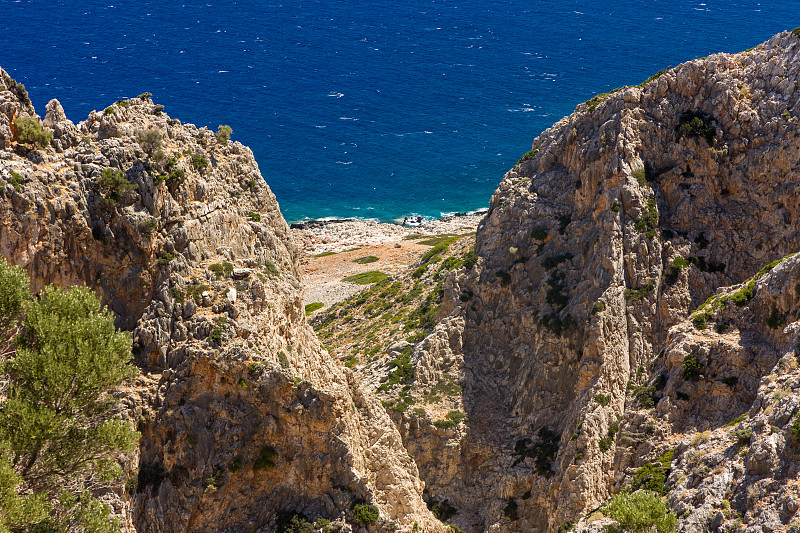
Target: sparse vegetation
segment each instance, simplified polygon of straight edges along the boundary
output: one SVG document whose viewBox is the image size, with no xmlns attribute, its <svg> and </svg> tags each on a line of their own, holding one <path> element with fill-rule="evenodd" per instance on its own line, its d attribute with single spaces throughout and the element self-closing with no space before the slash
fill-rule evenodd
<svg viewBox="0 0 800 533">
<path fill-rule="evenodd" d="M 128 182 L 123 171 L 109 167 L 103 170 L 100 177 L 95 182 L 98 192 L 104 195 L 106 199 L 117 203 L 125 192 L 135 190 L 138 186 Z"/>
<path fill-rule="evenodd" d="M 593 112 L 596 108 L 610 96 L 613 94 L 622 90 L 622 88 L 616 88 L 606 93 L 602 93 L 595 96 L 589 100 L 584 103 L 587 105 L 588 112 Z"/>
<path fill-rule="evenodd" d="M 685 379 L 696 381 L 701 374 L 703 368 L 695 354 L 691 354 L 686 357 L 682 365 L 683 370 L 682 374 Z"/>
<path fill-rule="evenodd" d="M 629 288 L 625 289 L 624 294 L 627 301 L 635 301 L 644 299 L 655 287 L 654 283 L 651 281 L 645 285 L 639 288 L 635 289 Z"/>
<path fill-rule="evenodd" d="M 516 166 L 537 156 L 539 151 L 538 149 L 532 149 L 521 156 L 521 157 L 514 166 Z"/>
<path fill-rule="evenodd" d="M 622 493 L 613 497 L 603 509 L 603 514 L 617 522 L 618 523 L 606 526 L 607 533 L 644 533 L 648 532 L 661 533 L 674 533 L 677 525 L 677 519 L 673 513 L 669 511 L 659 495 L 653 492 L 643 490 L 631 493 Z"/>
<path fill-rule="evenodd" d="M 353 506 L 353 510 L 356 522 L 364 526 L 368 526 L 377 522 L 379 518 L 379 511 L 377 507 L 373 505 L 364 503 L 358 503 Z"/>
<path fill-rule="evenodd" d="M 362 264 L 367 264 L 375 262 L 376 262 L 380 259 L 378 257 L 371 255 L 367 255 L 369 256 L 365 256 L 357 258 L 352 260 L 353 263 Z"/>
<path fill-rule="evenodd" d="M 204 170 L 209 167 L 209 163 L 205 156 L 201 154 L 193 154 L 191 157 L 191 162 L 193 167 L 197 170 L 202 172 Z"/>
<path fill-rule="evenodd" d="M 225 261 L 209 265 L 208 269 L 215 275 L 216 279 L 220 279 L 224 277 L 229 277 L 233 272 L 234 267 L 232 263 Z"/>
<path fill-rule="evenodd" d="M 656 493 L 663 496 L 668 492 L 665 486 L 666 480 L 671 470 L 671 462 L 674 454 L 674 450 L 669 450 L 662 455 L 654 462 L 648 463 L 637 470 L 628 488 L 631 493 L 642 489 Z"/>
<path fill-rule="evenodd" d="M 219 125 L 217 131 L 216 135 L 217 141 L 221 144 L 226 145 L 228 142 L 232 133 L 232 128 L 227 125 Z"/>
<path fill-rule="evenodd" d="M 259 456 L 254 462 L 252 468 L 253 471 L 260 471 L 269 468 L 273 468 L 276 466 L 275 461 L 277 454 L 276 450 L 271 446 L 265 446 L 260 449 Z"/>
<path fill-rule="evenodd" d="M 710 147 L 713 144 L 716 131 L 713 124 L 714 120 L 711 116 L 699 111 L 686 111 L 680 115 L 676 131 L 679 138 L 683 137 L 704 138 Z"/>
<path fill-rule="evenodd" d="M 156 129 L 150 128 L 150 129 L 138 131 L 136 136 L 138 144 L 148 154 L 155 154 L 162 146 L 162 134 Z"/>
<path fill-rule="evenodd" d="M 307 316 L 311 314 L 317 310 L 322 308 L 323 306 L 324 308 L 324 303 L 320 302 L 312 302 L 314 303 L 307 304 L 305 307 L 305 312 L 306 316 Z"/>
<path fill-rule="evenodd" d="M 379 271 L 369 271 L 344 278 L 343 281 L 355 283 L 361 285 L 367 285 L 379 282 L 387 278 L 387 274 Z"/>
<path fill-rule="evenodd" d="M 18 117 L 13 121 L 16 128 L 16 136 L 18 141 L 22 143 L 34 145 L 45 149 L 51 142 L 53 135 L 50 131 L 43 129 L 41 122 L 35 117 Z"/>
</svg>

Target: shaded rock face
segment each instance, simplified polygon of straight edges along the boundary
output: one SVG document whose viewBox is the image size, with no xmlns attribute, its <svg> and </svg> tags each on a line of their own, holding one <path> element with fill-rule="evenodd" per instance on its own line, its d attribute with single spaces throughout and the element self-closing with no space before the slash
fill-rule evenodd
<svg viewBox="0 0 800 533">
<path fill-rule="evenodd" d="M 294 512 L 341 521 L 346 531 L 355 523 L 354 503 L 373 503 L 381 513 L 374 530 L 423 528 L 429 531 L 445 530 L 427 509 L 421 497 L 423 486 L 391 420 L 375 397 L 363 391 L 350 372 L 331 361 L 304 320 L 295 249 L 274 197 L 261 177 L 251 151 L 237 142 L 219 143 L 211 131 L 169 118 L 145 95 L 117 103 L 76 125 L 68 121 L 58 101 L 49 102 L 43 126 L 55 135 L 47 149 L 19 144 L 10 128 L 14 117 L 35 115 L 4 71 L 0 71 L 0 242 L 0 251 L 10 262 L 26 267 L 35 291 L 47 284 L 67 286 L 83 283 L 93 287 L 117 316 L 118 326 L 133 331 L 135 360 L 142 372 L 135 385 L 122 393 L 125 414 L 143 435 L 137 457 L 126 466 L 127 489 L 105 497 L 136 531 L 273 531 L 280 513 Z"/>
<path fill-rule="evenodd" d="M 478 272 L 454 274 L 446 288 L 449 314 L 426 342 L 426 353 L 418 357 L 417 375 L 431 376 L 458 369 L 464 388 L 463 402 L 470 419 L 467 428 L 449 438 L 460 450 L 437 466 L 434 453 L 426 461 L 414 452 L 431 497 L 471 511 L 451 520 L 460 526 L 496 531 L 552 531 L 601 504 L 625 483 L 624 465 L 636 465 L 679 432 L 715 428 L 756 403 L 761 380 L 784 352 L 756 331 L 721 339 L 715 346 L 687 331 L 686 316 L 720 287 L 745 281 L 767 263 L 800 249 L 800 89 L 800 37 L 785 32 L 750 51 L 738 54 L 720 54 L 683 64 L 638 87 L 627 88 L 584 104 L 533 141 L 533 150 L 502 179 L 475 239 L 480 260 Z M 715 381 L 694 385 L 689 409 L 661 399 L 679 390 L 672 377 L 685 352 L 712 361 L 702 375 Z M 438 432 L 404 430 L 405 445 L 413 451 L 440 440 Z M 641 433 L 642 447 L 627 448 L 618 444 L 620 427 Z M 670 423 L 656 423 L 642 407 L 642 391 L 655 397 L 657 417 Z M 726 394 L 730 387 L 715 380 L 738 377 L 735 394 Z M 457 299 L 464 290 L 473 295 L 466 303 Z"/>
</svg>

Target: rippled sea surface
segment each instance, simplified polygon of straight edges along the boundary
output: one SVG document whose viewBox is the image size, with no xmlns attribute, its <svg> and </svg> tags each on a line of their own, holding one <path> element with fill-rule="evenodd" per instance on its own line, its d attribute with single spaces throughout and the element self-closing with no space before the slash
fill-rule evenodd
<svg viewBox="0 0 800 533">
<path fill-rule="evenodd" d="M 26 86 L 40 115 L 49 99 L 58 97 L 72 121 L 83 120 L 90 111 L 149 90 L 170 116 L 213 129 L 226 123 L 234 129 L 232 138 L 250 146 L 288 221 L 326 217 L 360 217 L 390 220 L 413 214 L 436 217 L 443 213 L 484 208 L 501 176 L 526 152 L 535 136 L 595 94 L 623 85 L 637 84 L 661 68 L 715 52 L 734 52 L 749 48 L 800 23 L 797 0 L 741 1 L 632 0 L 628 1 L 476 0 L 328 0 L 163 2 L 2 0 L 0 65 Z"/>
</svg>

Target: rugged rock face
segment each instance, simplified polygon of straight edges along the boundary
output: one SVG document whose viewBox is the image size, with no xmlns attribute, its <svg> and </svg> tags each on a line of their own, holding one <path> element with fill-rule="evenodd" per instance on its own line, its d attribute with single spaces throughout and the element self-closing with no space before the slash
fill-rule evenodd
<svg viewBox="0 0 800 533">
<path fill-rule="evenodd" d="M 593 98 L 534 140 L 532 149 L 502 180 L 476 238 L 478 269 L 454 274 L 445 286 L 448 313 L 414 359 L 422 382 L 434 383 L 446 372 L 460 375 L 468 421 L 443 445 L 439 431 L 404 430 L 405 445 L 414 454 L 430 495 L 461 510 L 450 521 L 466 529 L 497 531 L 552 531 L 596 508 L 629 482 L 628 474 L 681 439 L 684 432 L 716 430 L 743 412 L 761 413 L 766 379 L 796 346 L 795 322 L 782 334 L 754 327 L 775 309 L 786 322 L 797 321 L 795 294 L 755 282 L 756 299 L 744 310 L 731 301 L 723 308 L 731 323 L 731 333 L 697 333 L 704 319 L 685 323 L 687 316 L 720 287 L 746 281 L 767 263 L 800 249 L 800 87 L 800 37 L 786 32 L 746 53 L 713 55 L 661 73 L 645 83 Z M 758 483 L 777 500 L 780 485 L 798 465 L 782 443 L 798 400 L 792 399 L 776 427 L 783 437 L 765 438 L 756 470 L 776 483 Z M 685 531 L 703 531 L 706 514 L 683 487 L 669 496 Z M 776 520 L 785 525 L 793 511 L 773 516 L 749 510 L 741 519 L 758 531 L 770 531 Z M 701 380 L 687 382 L 682 373 L 686 353 L 695 353 L 704 366 Z M 797 397 L 792 376 L 776 377 L 787 399 Z M 726 482 L 741 510 L 748 500 L 739 494 L 748 483 Z M 433 445 L 458 452 L 421 458 L 416 451 Z M 676 453 L 677 473 L 687 459 L 682 444 Z"/>
<path fill-rule="evenodd" d="M 58 101 L 49 102 L 43 125 L 55 135 L 48 148 L 40 149 L 17 142 L 13 119 L 35 114 L 24 92 L 0 69 L 0 254 L 27 269 L 35 291 L 48 283 L 65 286 L 83 283 L 93 287 L 118 317 L 118 326 L 134 331 L 134 355 L 142 373 L 136 386 L 123 395 L 127 415 L 143 434 L 138 457 L 125 467 L 130 478 L 126 488 L 106 497 L 137 531 L 273 531 L 278 518 L 292 512 L 339 521 L 344 529 L 361 529 L 353 509 L 361 503 L 376 505 L 381 517 L 369 530 L 445 530 L 426 508 L 421 496 L 423 486 L 391 420 L 375 397 L 362 389 L 352 373 L 331 361 L 306 323 L 300 299 L 296 252 L 274 197 L 262 179 L 250 150 L 237 142 L 220 143 L 212 132 L 170 118 L 146 95 L 114 104 L 77 125 L 67 120 Z"/>
</svg>

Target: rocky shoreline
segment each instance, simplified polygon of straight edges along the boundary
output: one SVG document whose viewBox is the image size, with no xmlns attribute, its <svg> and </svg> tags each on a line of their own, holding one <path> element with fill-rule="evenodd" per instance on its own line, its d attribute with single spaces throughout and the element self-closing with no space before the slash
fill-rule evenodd
<svg viewBox="0 0 800 533">
<path fill-rule="evenodd" d="M 369 220 L 349 219 L 322 221 L 313 221 L 301 224 L 292 224 L 290 232 L 295 244 L 301 252 L 300 267 L 303 280 L 303 304 L 324 303 L 323 311 L 331 305 L 343 301 L 364 289 L 365 286 L 343 280 L 349 276 L 375 270 L 391 275 L 399 274 L 415 262 L 430 248 L 408 238 L 417 235 L 467 234 L 475 232 L 478 225 L 488 211 L 483 210 L 473 213 L 452 215 L 413 226 L 406 226 Z M 377 258 L 374 262 L 360 263 L 355 261 L 368 256 Z"/>
<path fill-rule="evenodd" d="M 457 234 L 475 231 L 479 223 L 487 213 L 487 208 L 469 213 L 459 213 L 414 225 L 402 225 L 363 219 L 346 219 L 318 220 L 291 224 L 291 234 L 296 244 L 304 255 L 314 255 L 329 252 L 338 253 L 355 246 L 372 246 L 400 241 L 405 237 L 416 234 L 427 235 Z"/>
</svg>

